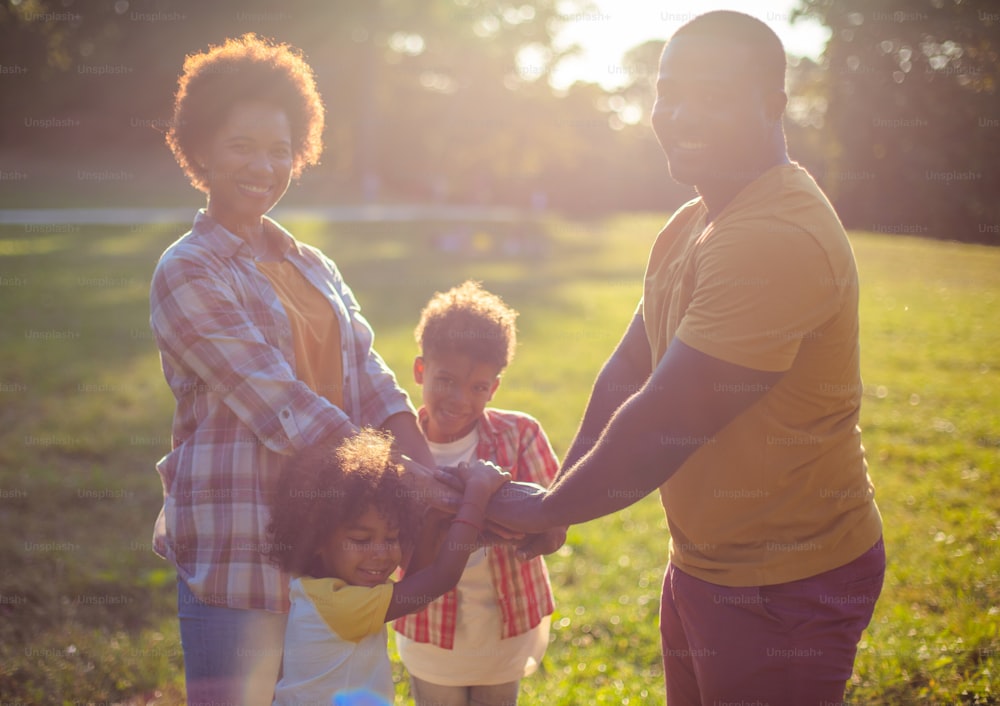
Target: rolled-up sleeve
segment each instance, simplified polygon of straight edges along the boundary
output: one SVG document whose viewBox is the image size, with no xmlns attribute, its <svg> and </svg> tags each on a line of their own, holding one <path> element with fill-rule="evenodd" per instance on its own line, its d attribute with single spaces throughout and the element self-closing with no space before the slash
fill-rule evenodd
<svg viewBox="0 0 1000 706">
<path fill-rule="evenodd" d="M 352 291 L 339 274 L 334 279 L 335 286 L 347 310 L 352 334 L 353 348 L 348 354 L 352 357 L 350 368 L 356 371 L 355 381 L 358 387 L 360 404 L 360 425 L 379 427 L 388 418 L 400 412 L 416 413 L 407 393 L 400 387 L 394 374 L 373 347 L 374 334 L 370 325 L 361 313 L 360 307 Z M 328 266 L 336 268 L 329 260 Z"/>
<path fill-rule="evenodd" d="M 317 441 L 329 433 L 348 434 L 355 428 L 346 414 L 298 380 L 281 351 L 271 344 L 240 302 L 233 284 L 200 262 L 174 254 L 161 259 L 154 274 L 151 291 L 151 325 L 164 358 L 182 378 L 174 388 L 175 395 L 198 394 L 217 394 L 223 402 L 269 449 L 282 454 L 291 453 Z"/>
</svg>

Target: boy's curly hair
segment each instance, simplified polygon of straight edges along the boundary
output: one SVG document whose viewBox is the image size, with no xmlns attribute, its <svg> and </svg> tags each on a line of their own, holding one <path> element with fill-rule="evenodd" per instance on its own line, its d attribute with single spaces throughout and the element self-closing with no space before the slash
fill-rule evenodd
<svg viewBox="0 0 1000 706">
<path fill-rule="evenodd" d="M 488 362 L 504 369 L 513 357 L 516 346 L 516 311 L 505 304 L 500 297 L 483 289 L 480 283 L 470 280 L 443 293 L 437 292 L 424 308 L 415 331 L 415 336 L 423 355 L 428 356 L 451 351 L 465 354 L 477 361 Z"/>
<path fill-rule="evenodd" d="M 286 113 L 291 127 L 293 164 L 292 175 L 296 179 L 306 166 L 318 163 L 321 152 L 325 109 L 316 87 L 312 70 L 298 50 L 286 44 L 263 39 L 252 32 L 236 38 L 229 38 L 220 46 L 210 46 L 206 51 L 186 56 L 174 100 L 172 122 L 166 134 L 166 142 L 193 186 L 207 192 L 207 171 L 198 164 L 194 155 L 228 118 L 229 110 L 236 102 L 259 101 L 275 105 Z"/>
<path fill-rule="evenodd" d="M 271 521 L 268 528 L 271 535 L 269 559 L 288 573 L 321 577 L 322 573 L 315 564 L 317 552 L 337 528 L 353 521 L 371 507 L 398 526 L 404 541 L 411 540 L 416 521 L 416 509 L 402 478 L 402 467 L 394 456 L 391 433 L 366 428 L 341 442 L 322 441 L 303 450 L 291 458 L 280 475 L 271 504 Z"/>
</svg>

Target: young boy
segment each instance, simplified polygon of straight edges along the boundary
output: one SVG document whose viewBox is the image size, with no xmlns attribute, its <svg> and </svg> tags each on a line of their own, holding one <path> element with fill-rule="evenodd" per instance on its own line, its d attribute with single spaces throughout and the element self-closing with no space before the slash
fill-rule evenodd
<svg viewBox="0 0 1000 706">
<path fill-rule="evenodd" d="M 417 706 L 437 704 L 516 704 L 520 679 L 536 670 L 548 643 L 549 621 L 554 605 L 546 567 L 541 556 L 523 562 L 516 558 L 514 546 L 499 544 L 474 551 L 457 586 L 419 612 L 403 617 L 394 623 L 400 657 L 411 676 L 411 690 Z M 437 465 L 444 467 L 478 459 L 491 461 L 511 474 L 513 480 L 549 486 L 558 469 L 558 461 L 540 424 L 525 413 L 487 408 L 516 349 L 515 311 L 474 282 L 469 281 L 431 299 L 423 311 L 415 333 L 422 353 L 414 361 L 415 381 L 422 386 L 423 405 L 418 418 Z"/>
</svg>

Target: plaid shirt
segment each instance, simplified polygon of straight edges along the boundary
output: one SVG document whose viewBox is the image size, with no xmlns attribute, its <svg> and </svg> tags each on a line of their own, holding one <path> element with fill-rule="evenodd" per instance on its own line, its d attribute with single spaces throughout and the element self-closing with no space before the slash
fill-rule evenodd
<svg viewBox="0 0 1000 706">
<path fill-rule="evenodd" d="M 487 408 L 479 422 L 479 443 L 476 450 L 476 458 L 491 461 L 510 472 L 513 480 L 531 482 L 548 487 L 558 471 L 559 463 L 540 424 L 525 413 Z M 546 566 L 541 556 L 523 562 L 516 558 L 514 546 L 502 544 L 487 547 L 487 559 L 502 616 L 502 639 L 522 634 L 538 625 L 543 617 L 554 612 L 554 603 Z M 453 648 L 458 608 L 458 591 L 454 587 L 419 612 L 401 617 L 392 624 L 396 631 L 417 642 L 430 643 L 445 649 Z M 426 410 L 420 409 L 421 423 L 426 417 Z"/>
<path fill-rule="evenodd" d="M 154 528 L 154 550 L 173 564 L 199 600 L 218 606 L 288 612 L 289 576 L 268 561 L 270 516 L 268 499 L 285 457 L 333 432 L 345 434 L 360 426 L 379 426 L 394 413 L 414 411 L 410 400 L 372 347 L 373 333 L 334 263 L 317 249 L 298 242 L 271 220 L 288 241 L 285 256 L 328 300 L 340 326 L 344 405 L 340 410 L 296 378 L 294 349 L 289 320 L 267 277 L 258 271 L 248 245 L 200 210 L 190 232 L 169 247 L 158 261 L 151 284 L 151 324 L 160 352 L 163 373 L 177 401 L 172 428 L 172 450 L 157 463 L 164 491 L 164 504 Z"/>
</svg>

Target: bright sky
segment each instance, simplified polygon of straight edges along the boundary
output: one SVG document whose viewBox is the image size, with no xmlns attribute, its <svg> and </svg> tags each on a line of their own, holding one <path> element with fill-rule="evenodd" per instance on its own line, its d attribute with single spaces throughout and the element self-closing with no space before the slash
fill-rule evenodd
<svg viewBox="0 0 1000 706">
<path fill-rule="evenodd" d="M 792 9 L 799 4 L 796 0 L 691 0 L 687 3 L 671 0 L 591 0 L 598 10 L 578 15 L 556 38 L 556 46 L 578 43 L 583 49 L 581 56 L 565 59 L 557 68 L 551 82 L 556 88 L 565 87 L 577 80 L 596 82 L 607 88 L 614 88 L 628 82 L 630 68 L 622 62 L 623 52 L 649 39 L 666 39 L 680 26 L 697 15 L 711 10 L 730 9 L 752 15 L 767 23 L 781 39 L 788 53 L 817 59 L 822 52 L 829 37 L 829 30 L 816 21 L 799 19 L 793 26 L 789 20 Z"/>
</svg>

